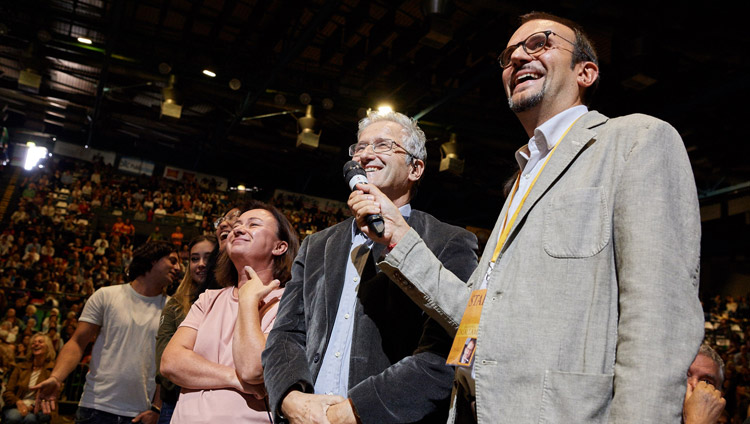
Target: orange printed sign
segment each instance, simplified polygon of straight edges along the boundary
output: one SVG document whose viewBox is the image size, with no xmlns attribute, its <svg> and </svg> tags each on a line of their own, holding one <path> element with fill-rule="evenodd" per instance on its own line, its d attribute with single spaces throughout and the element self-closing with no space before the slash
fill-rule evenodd
<svg viewBox="0 0 750 424">
<path fill-rule="evenodd" d="M 472 362 L 476 347 L 478 328 L 482 308 L 486 294 L 486 288 L 479 290 L 474 290 L 471 294 L 465 311 L 446 362 L 449 365 L 456 365 L 469 366 Z"/>
</svg>

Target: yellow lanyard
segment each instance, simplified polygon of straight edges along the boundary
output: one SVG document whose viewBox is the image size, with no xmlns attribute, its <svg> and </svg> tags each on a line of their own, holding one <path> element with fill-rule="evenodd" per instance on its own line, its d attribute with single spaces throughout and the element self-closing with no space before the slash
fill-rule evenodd
<svg viewBox="0 0 750 424">
<path fill-rule="evenodd" d="M 510 207 L 519 185 L 520 175 L 517 177 L 511 196 L 509 204 L 509 208 L 504 219 L 503 227 L 491 260 L 491 262 L 495 262 L 497 260 L 512 227 L 517 218 L 518 214 L 532 189 L 552 155 L 577 120 L 577 118 L 565 131 L 545 159 L 542 166 L 527 190 L 509 222 L 507 220 Z"/>
</svg>

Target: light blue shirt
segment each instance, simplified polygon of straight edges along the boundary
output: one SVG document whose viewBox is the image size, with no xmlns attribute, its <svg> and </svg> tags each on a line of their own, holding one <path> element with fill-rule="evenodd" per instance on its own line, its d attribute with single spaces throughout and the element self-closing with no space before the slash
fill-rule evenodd
<svg viewBox="0 0 750 424">
<path fill-rule="evenodd" d="M 352 340 L 354 325 L 355 310 L 357 302 L 357 293 L 362 272 L 368 258 L 373 242 L 357 229 L 356 220 L 352 226 L 352 242 L 341 296 L 333 328 L 314 387 L 315 394 L 329 394 L 347 397 Z M 399 209 L 402 215 L 408 219 L 412 208 L 407 204 Z"/>
</svg>

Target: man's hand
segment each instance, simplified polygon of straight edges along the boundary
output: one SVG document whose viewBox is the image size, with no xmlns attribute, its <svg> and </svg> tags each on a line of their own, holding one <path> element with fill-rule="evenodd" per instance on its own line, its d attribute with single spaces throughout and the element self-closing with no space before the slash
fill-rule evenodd
<svg viewBox="0 0 750 424">
<path fill-rule="evenodd" d="M 330 406 L 328 409 L 326 414 L 328 419 L 331 424 L 357 424 L 357 419 L 355 413 L 349 400 L 345 399 L 344 401 Z"/>
<path fill-rule="evenodd" d="M 725 406 L 726 401 L 722 396 L 721 392 L 712 385 L 702 381 L 696 385 L 694 389 L 688 384 L 683 410 L 683 422 L 686 424 L 715 424 L 720 416 Z"/>
<path fill-rule="evenodd" d="M 149 410 L 142 412 L 138 415 L 132 420 L 133 423 L 137 423 L 139 422 L 145 424 L 156 424 L 159 418 L 159 414 L 152 410 Z"/>
<path fill-rule="evenodd" d="M 37 390 L 34 411 L 36 414 L 40 411 L 48 415 L 56 409 L 56 403 L 62 384 L 57 378 L 51 376 L 42 382 L 28 389 L 32 391 Z"/>
<path fill-rule="evenodd" d="M 343 397 L 334 395 L 319 395 L 303 393 L 295 390 L 288 393 L 282 402 L 281 409 L 283 414 L 291 424 L 303 423 L 324 424 L 330 424 L 327 417 L 327 412 L 330 406 L 346 401 Z"/>
<path fill-rule="evenodd" d="M 386 245 L 396 244 L 408 232 L 410 228 L 404 219 L 396 205 L 375 186 L 371 184 L 356 184 L 357 189 L 351 193 L 347 203 L 355 218 L 359 229 L 372 240 L 381 244 Z M 366 222 L 366 216 L 374 214 L 379 214 L 383 217 L 385 228 L 384 234 L 382 238 L 375 234 L 371 234 Z"/>
<path fill-rule="evenodd" d="M 22 417 L 25 417 L 30 412 L 28 407 L 25 402 L 19 399 L 16 403 L 16 407 Z"/>
</svg>

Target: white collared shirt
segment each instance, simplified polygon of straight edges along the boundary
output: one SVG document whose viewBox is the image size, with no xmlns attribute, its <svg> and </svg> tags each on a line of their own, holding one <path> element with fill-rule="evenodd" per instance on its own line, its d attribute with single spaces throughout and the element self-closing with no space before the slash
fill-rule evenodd
<svg viewBox="0 0 750 424">
<path fill-rule="evenodd" d="M 544 159 L 560 140 L 572 123 L 584 114 L 588 112 L 588 108 L 584 105 L 579 105 L 568 109 L 554 116 L 535 129 L 534 135 L 527 144 L 520 148 L 515 154 L 519 167 L 522 171 L 518 187 L 508 211 L 508 218 L 513 216 L 530 187 L 535 178 L 539 173 L 544 163 Z"/>
</svg>

